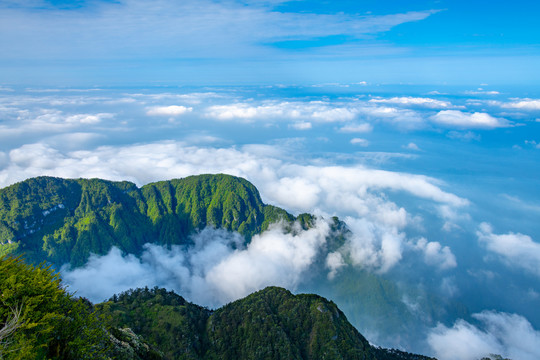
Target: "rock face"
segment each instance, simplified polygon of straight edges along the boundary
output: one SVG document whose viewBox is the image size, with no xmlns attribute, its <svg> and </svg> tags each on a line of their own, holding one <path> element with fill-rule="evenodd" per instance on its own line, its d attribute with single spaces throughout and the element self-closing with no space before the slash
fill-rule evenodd
<svg viewBox="0 0 540 360">
<path fill-rule="evenodd" d="M 33 178 L 0 190 L 0 255 L 11 254 L 24 254 L 28 261 L 38 263 L 44 260 L 58 266 L 69 262 L 72 266 L 84 265 L 91 253 L 102 255 L 115 246 L 128 253 L 138 254 L 146 242 L 169 245 L 187 243 L 190 234 L 208 225 L 238 232 L 248 240 L 254 235 L 266 229 L 270 223 L 281 220 L 291 221 L 295 218 L 282 209 L 263 204 L 258 191 L 253 185 L 244 179 L 228 175 L 219 174 L 194 176 L 149 184 L 140 188 L 129 182 L 115 182 L 96 179 L 81 179 L 73 180 L 48 177 Z"/>
</svg>

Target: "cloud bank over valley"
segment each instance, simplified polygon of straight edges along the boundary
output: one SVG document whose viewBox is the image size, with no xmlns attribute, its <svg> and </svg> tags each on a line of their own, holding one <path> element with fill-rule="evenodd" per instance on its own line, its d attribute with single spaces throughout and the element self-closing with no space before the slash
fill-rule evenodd
<svg viewBox="0 0 540 360">
<path fill-rule="evenodd" d="M 140 286 L 163 286 L 177 291 L 191 301 L 213 307 L 226 303 L 269 285 L 305 290 L 316 275 L 331 283 L 351 269 L 367 272 L 410 288 L 464 304 L 473 315 L 454 319 L 444 325 L 426 321 L 427 350 L 444 358 L 444 344 L 473 334 L 477 342 L 461 356 L 465 360 L 489 347 L 503 354 L 527 354 L 529 347 L 516 347 L 503 341 L 504 329 L 493 325 L 502 315 L 516 322 L 534 340 L 540 325 L 540 314 L 534 304 L 537 298 L 539 232 L 536 223 L 538 212 L 532 177 L 540 170 L 536 161 L 539 112 L 533 98 L 486 94 L 464 95 L 464 90 L 451 95 L 423 92 L 399 94 L 362 84 L 342 88 L 262 87 L 147 90 L 117 89 L 37 89 L 0 90 L 0 183 L 3 187 L 33 176 L 81 177 L 131 181 L 140 186 L 151 182 L 206 173 L 225 173 L 246 178 L 258 188 L 265 203 L 279 206 L 294 214 L 313 213 L 320 219 L 314 228 L 287 233 L 279 224 L 243 245 L 241 236 L 208 227 L 192 237 L 192 246 L 165 248 L 149 243 L 139 257 L 113 248 L 106 256 L 93 256 L 83 268 L 62 268 L 62 277 L 71 290 L 98 302 L 118 292 Z M 329 249 L 329 219 L 337 215 L 350 230 L 341 246 Z M 419 314 L 425 311 L 403 294 L 402 305 Z M 497 157 L 483 149 L 496 148 Z"/>
</svg>

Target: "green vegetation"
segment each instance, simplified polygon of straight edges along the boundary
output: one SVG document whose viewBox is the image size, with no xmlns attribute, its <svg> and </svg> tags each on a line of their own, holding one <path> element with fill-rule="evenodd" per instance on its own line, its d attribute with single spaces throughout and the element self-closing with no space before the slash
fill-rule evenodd
<svg viewBox="0 0 540 360">
<path fill-rule="evenodd" d="M 201 175 L 149 184 L 140 188 L 131 183 L 89 179 L 70 180 L 48 177 L 30 179 L 0 190 L 0 256 L 23 256 L 28 263 L 38 264 L 44 261 L 58 267 L 68 262 L 74 267 L 84 265 L 91 253 L 104 255 L 115 245 L 124 252 L 139 255 L 147 242 L 163 245 L 190 244 L 190 234 L 209 226 L 240 232 L 247 241 L 277 221 L 283 220 L 288 231 L 296 232 L 299 228 L 308 229 L 314 225 L 314 216 L 302 213 L 296 218 L 277 207 L 263 204 L 257 189 L 246 180 L 228 175 Z M 329 333 L 337 334 L 342 329 L 328 318 L 320 318 L 316 322 L 296 324 L 302 331 L 290 331 L 287 318 L 267 317 L 266 313 L 250 320 L 262 328 L 258 330 L 238 321 L 243 313 L 254 315 L 250 308 L 265 304 L 263 300 L 234 311 L 236 315 L 230 318 L 222 308 L 213 314 L 206 309 L 187 302 L 176 294 L 159 289 L 138 289 L 121 295 L 97 306 L 100 313 L 107 316 L 109 346 L 118 359 L 158 358 L 177 359 L 216 358 L 226 355 L 232 358 L 256 353 L 258 358 L 304 358 L 314 352 L 338 357 L 355 358 L 359 344 L 337 345 L 326 338 Z M 349 232 L 345 224 L 334 217 L 325 252 L 321 252 L 315 260 L 310 289 L 334 299 L 360 329 L 375 329 L 396 339 L 407 339 L 417 333 L 419 316 L 404 303 L 404 296 L 432 319 L 444 319 L 443 308 L 465 313 L 457 304 L 447 304 L 424 293 L 404 293 L 395 283 L 364 271 L 350 269 L 339 273 L 333 281 L 326 281 L 325 253 L 342 247 Z M 6 304 L 0 318 L 6 326 L 3 333 L 0 328 L 0 343 L 12 333 L 21 333 L 19 323 L 13 321 L 22 303 Z M 292 307 L 275 309 L 266 303 L 260 311 L 272 309 L 272 314 L 285 312 L 290 317 L 297 313 L 312 320 L 308 305 L 297 308 L 292 305 L 296 300 L 276 290 L 275 296 Z M 400 352 L 372 349 L 377 359 L 408 358 L 395 356 Z M 262 343 L 263 334 L 272 334 L 273 343 Z M 216 321 L 221 315 L 227 326 L 220 330 L 223 323 Z M 235 326 L 245 332 L 232 335 Z M 208 321 L 213 323 L 212 332 L 207 329 Z M 90 312 L 92 304 L 82 301 Z M 17 330 L 10 332 L 9 324 L 15 325 Z M 149 344 L 156 346 L 161 352 L 157 352 Z M 295 220 L 300 226 L 292 226 Z M 241 343 L 245 337 L 248 343 Z"/>
<path fill-rule="evenodd" d="M 97 311 L 105 316 L 109 327 L 116 328 L 129 328 L 160 349 L 163 353 L 166 359 L 198 359 L 204 351 L 202 335 L 208 318 L 211 312 L 207 309 L 188 302 L 174 292 L 156 288 L 150 290 L 147 288 L 128 291 L 114 296 L 107 302 L 96 305 Z"/>
<path fill-rule="evenodd" d="M 315 295 L 293 295 L 285 289 L 271 287 L 255 293 L 243 299 L 227 305 L 217 311 L 210 317 L 207 327 L 208 341 L 212 344 L 205 357 L 209 359 L 369 359 L 374 359 L 369 343 L 348 322 L 345 316 L 333 303 Z"/>
<path fill-rule="evenodd" d="M 108 325 L 114 327 L 129 327 L 163 352 L 165 359 L 347 359 L 385 360 L 408 359 L 425 360 L 429 358 L 402 352 L 372 347 L 367 341 L 347 320 L 345 316 L 334 303 L 316 295 L 294 295 L 282 288 L 269 287 L 214 311 L 209 310 L 188 302 L 178 295 L 159 288 L 130 290 L 112 298 L 107 302 L 96 305 L 96 309 L 107 319 Z"/>
<path fill-rule="evenodd" d="M 37 359 L 71 360 L 88 359 L 148 360 L 163 359 L 162 354 L 128 329 L 109 327 L 107 331 L 104 326 L 104 319 L 95 313 L 93 305 L 87 299 L 74 297 L 61 286 L 59 276 L 48 267 L 27 265 L 20 258 L 0 257 L 0 359 L 26 360 Z"/>
<path fill-rule="evenodd" d="M 87 300 L 74 297 L 61 287 L 59 276 L 48 267 L 27 265 L 19 258 L 2 257 L 0 261 L 0 359 L 108 359 L 131 360 L 188 359 L 362 359 L 370 360 L 413 359 L 423 360 L 428 358 L 396 351 L 374 348 L 347 320 L 334 303 L 316 295 L 294 295 L 282 288 L 270 287 L 214 311 L 187 302 L 180 296 L 164 289 L 135 289 L 114 296 L 107 302 L 94 306 Z"/>
<path fill-rule="evenodd" d="M 291 222 L 295 218 L 282 209 L 263 204 L 257 189 L 246 180 L 228 175 L 219 174 L 193 176 L 182 179 L 154 183 L 138 188 L 130 182 L 114 182 L 97 179 L 82 179 L 72 180 L 47 177 L 33 178 L 0 190 L 0 255 L 23 255 L 27 261 L 37 264 L 44 260 L 56 265 L 69 263 L 73 266 L 84 265 L 91 253 L 102 255 L 107 253 L 113 245 L 125 252 L 139 254 L 143 244 L 149 242 L 165 245 L 184 244 L 189 241 L 189 235 L 209 225 L 241 233 L 248 241 L 252 236 L 263 231 L 272 223 L 282 219 Z M 302 223 L 306 225 L 310 218 L 303 216 Z"/>
<path fill-rule="evenodd" d="M 106 358 L 109 342 L 107 334 L 103 330 L 98 319 L 91 313 L 91 305 L 83 299 L 75 299 L 60 286 L 60 278 L 48 268 L 42 266 L 36 267 L 25 264 L 20 258 L 0 258 L 0 291 L 1 295 L 0 310 L 0 323 L 4 324 L 5 328 L 11 326 L 12 330 L 6 333 L 0 345 L 0 353 L 4 358 L 15 359 L 97 359 Z"/>
</svg>

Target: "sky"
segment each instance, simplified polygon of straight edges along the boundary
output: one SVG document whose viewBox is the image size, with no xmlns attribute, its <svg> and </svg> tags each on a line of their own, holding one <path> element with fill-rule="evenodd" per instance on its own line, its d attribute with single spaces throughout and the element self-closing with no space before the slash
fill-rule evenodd
<svg viewBox="0 0 540 360">
<path fill-rule="evenodd" d="M 538 44 L 539 33 L 535 16 L 540 9 L 538 2 L 520 0 L 511 2 L 495 1 L 284 1 L 274 0 L 234 1 L 189 0 L 183 1 L 83 1 L 1 0 L 0 5 L 0 45 L 3 50 L 0 65 L 3 81 L 11 84 L 64 86 L 176 84 L 187 85 L 292 84 L 365 81 L 391 83 L 440 84 L 465 84 L 534 85 L 540 79 L 536 70 L 540 52 Z"/>
<path fill-rule="evenodd" d="M 404 343 L 388 343 L 371 328 L 371 341 L 447 358 L 469 360 L 496 353 L 515 359 L 537 359 L 540 340 L 540 229 L 537 224 L 540 213 L 540 110 L 539 31 L 535 19 L 540 5 L 530 1 L 205 1 L 0 1 L 0 187 L 35 176 L 88 177 L 132 181 L 138 185 L 203 173 L 226 173 L 246 178 L 258 188 L 264 201 L 297 214 L 309 211 L 321 219 L 313 230 L 287 234 L 279 225 L 242 248 L 236 235 L 208 229 L 197 235 L 190 251 L 147 244 L 141 258 L 112 249 L 106 256 L 95 256 L 81 269 L 63 268 L 62 274 L 69 287 L 98 302 L 115 292 L 149 283 L 178 290 L 191 301 L 217 307 L 270 284 L 298 290 L 318 265 L 330 281 L 352 267 L 465 304 L 469 315 L 427 324 L 423 349 Z M 353 230 L 343 247 L 332 253 L 326 251 L 327 219 L 336 214 Z M 418 313 L 418 305 L 403 297 L 404 304 Z"/>
</svg>

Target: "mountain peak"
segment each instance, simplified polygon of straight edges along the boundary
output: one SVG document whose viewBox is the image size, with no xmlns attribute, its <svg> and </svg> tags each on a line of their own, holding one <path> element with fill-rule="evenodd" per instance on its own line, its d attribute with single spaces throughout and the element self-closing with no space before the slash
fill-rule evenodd
<svg viewBox="0 0 540 360">
<path fill-rule="evenodd" d="M 256 187 L 245 179 L 225 174 L 206 174 L 165 181 L 155 182 L 139 188 L 134 184 L 126 181 L 118 182 L 99 179 L 64 179 L 52 177 L 42 177 L 32 178 L 0 190 L 0 254 L 25 254 L 26 259 L 35 263 L 45 260 L 59 266 L 67 262 L 76 267 L 84 264 L 91 253 L 104 255 L 114 246 L 127 253 L 138 254 L 145 243 L 155 243 L 168 246 L 188 243 L 191 234 L 208 226 L 239 232 L 248 240 L 255 234 L 265 230 L 270 223 L 284 219 L 291 222 L 295 218 L 282 209 L 263 203 Z"/>
</svg>

